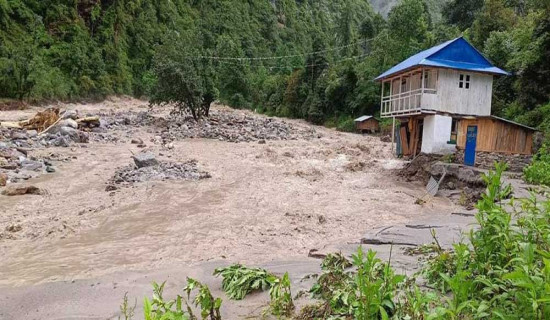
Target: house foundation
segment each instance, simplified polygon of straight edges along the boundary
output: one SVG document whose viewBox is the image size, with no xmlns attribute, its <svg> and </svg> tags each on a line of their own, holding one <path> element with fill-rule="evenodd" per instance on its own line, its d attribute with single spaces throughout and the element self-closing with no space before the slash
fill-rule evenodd
<svg viewBox="0 0 550 320">
<path fill-rule="evenodd" d="M 444 154 L 453 154 L 456 150 L 456 146 L 449 143 L 451 139 L 452 125 L 453 120 L 452 117 L 440 115 L 431 115 L 424 117 L 421 152 L 425 153 Z"/>
</svg>

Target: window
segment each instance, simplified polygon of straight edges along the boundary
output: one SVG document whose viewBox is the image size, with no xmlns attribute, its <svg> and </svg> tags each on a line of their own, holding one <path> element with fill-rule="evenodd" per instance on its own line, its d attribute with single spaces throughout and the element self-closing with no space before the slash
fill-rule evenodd
<svg viewBox="0 0 550 320">
<path fill-rule="evenodd" d="M 448 141 L 448 144 L 455 144 L 455 146 L 457 141 L 458 125 L 458 120 L 454 118 L 452 120 L 451 130 L 450 141 Z"/>
<path fill-rule="evenodd" d="M 401 93 L 403 93 L 407 91 L 407 78 L 403 78 L 401 84 Z"/>
<path fill-rule="evenodd" d="M 459 77 L 459 88 L 470 89 L 470 75 L 462 74 L 460 74 Z"/>
<path fill-rule="evenodd" d="M 424 71 L 424 82 L 423 86 L 424 88 L 424 93 L 432 94 L 436 94 L 437 92 L 436 88 L 437 84 L 436 85 L 437 77 L 438 75 L 436 70 L 429 70 L 429 69 Z"/>
</svg>

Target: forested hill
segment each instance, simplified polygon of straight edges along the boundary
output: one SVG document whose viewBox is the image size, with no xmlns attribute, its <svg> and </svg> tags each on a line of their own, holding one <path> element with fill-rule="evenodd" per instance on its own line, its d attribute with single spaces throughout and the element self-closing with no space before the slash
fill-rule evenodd
<svg viewBox="0 0 550 320">
<path fill-rule="evenodd" d="M 513 77 L 499 78 L 495 86 L 494 108 L 496 113 L 534 126 L 550 127 L 549 81 L 550 59 L 550 30 L 548 0 L 509 1 L 505 0 L 451 0 L 447 2 L 431 0 L 401 0 L 389 12 L 386 18 L 379 14 L 364 0 L 26 0 L 0 0 L 0 98 L 36 100 L 98 98 L 111 94 L 128 94 L 147 97 L 158 91 L 155 65 L 171 47 L 186 52 L 186 59 L 210 65 L 208 84 L 214 88 L 219 99 L 235 107 L 254 108 L 264 112 L 283 116 L 302 117 L 318 123 L 340 122 L 345 125 L 351 116 L 378 111 L 380 87 L 372 80 L 377 74 L 410 55 L 428 47 L 463 34 L 500 67 L 515 73 Z"/>
</svg>

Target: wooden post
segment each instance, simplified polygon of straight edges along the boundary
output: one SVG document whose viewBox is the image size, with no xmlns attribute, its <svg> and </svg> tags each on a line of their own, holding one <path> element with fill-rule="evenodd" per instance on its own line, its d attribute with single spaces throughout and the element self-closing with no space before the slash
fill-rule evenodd
<svg viewBox="0 0 550 320">
<path fill-rule="evenodd" d="M 395 134 L 395 125 L 396 119 L 394 115 L 392 125 L 392 140 L 391 149 L 391 153 L 394 154 L 394 150 Z"/>
<path fill-rule="evenodd" d="M 402 92 L 402 77 L 403 79 L 402 74 L 399 79 L 399 84 L 398 107 L 399 111 L 403 110 L 402 109 L 402 100 L 401 96 Z"/>
<path fill-rule="evenodd" d="M 394 78 L 390 79 L 390 94 L 389 105 L 390 113 L 393 113 L 393 86 Z"/>
<path fill-rule="evenodd" d="M 385 83 L 386 82 L 382 81 L 381 86 L 381 115 L 385 114 L 384 113 L 384 89 Z"/>
<path fill-rule="evenodd" d="M 419 102 L 419 106 L 418 104 L 417 108 L 421 109 L 422 105 L 422 99 L 425 89 L 425 68 L 422 68 L 421 79 L 421 92 Z"/>
</svg>

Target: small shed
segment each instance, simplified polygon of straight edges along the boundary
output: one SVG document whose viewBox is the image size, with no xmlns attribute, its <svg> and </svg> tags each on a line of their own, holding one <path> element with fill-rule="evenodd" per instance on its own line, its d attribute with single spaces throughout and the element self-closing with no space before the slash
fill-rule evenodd
<svg viewBox="0 0 550 320">
<path fill-rule="evenodd" d="M 375 117 L 371 116 L 367 116 L 365 115 L 354 120 L 356 127 L 357 130 L 362 133 L 368 132 L 371 133 L 379 132 L 380 131 L 380 127 L 379 122 Z"/>
<path fill-rule="evenodd" d="M 536 129 L 505 119 L 494 116 L 488 116 L 484 117 L 474 117 L 470 118 L 466 117 L 458 121 L 457 148 L 461 150 L 466 149 L 468 128 L 475 127 L 477 132 L 477 144 L 475 150 L 483 152 L 491 152 L 511 154 L 531 155 L 533 151 L 533 136 L 536 131 Z"/>
</svg>

